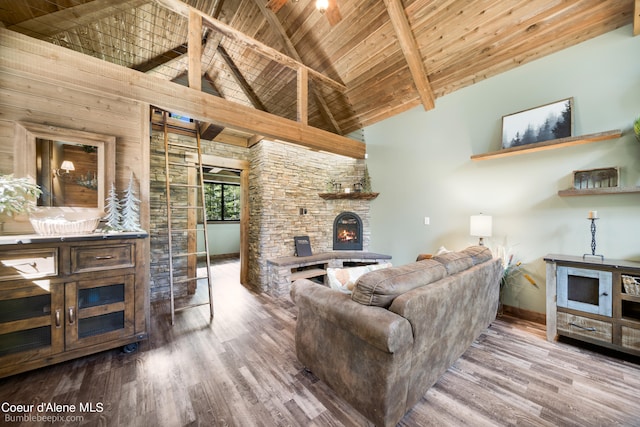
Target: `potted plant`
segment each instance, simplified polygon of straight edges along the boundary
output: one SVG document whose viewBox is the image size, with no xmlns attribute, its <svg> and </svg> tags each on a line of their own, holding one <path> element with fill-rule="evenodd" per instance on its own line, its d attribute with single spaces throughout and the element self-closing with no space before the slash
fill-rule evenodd
<svg viewBox="0 0 640 427">
<path fill-rule="evenodd" d="M 28 178 L 17 178 L 12 175 L 0 175 L 0 233 L 2 230 L 3 219 L 30 212 L 35 208 L 37 199 L 41 193 L 40 187 Z"/>
<path fill-rule="evenodd" d="M 640 141 L 640 117 L 639 117 L 635 120 L 634 125 L 634 132 L 637 140 Z"/>
</svg>

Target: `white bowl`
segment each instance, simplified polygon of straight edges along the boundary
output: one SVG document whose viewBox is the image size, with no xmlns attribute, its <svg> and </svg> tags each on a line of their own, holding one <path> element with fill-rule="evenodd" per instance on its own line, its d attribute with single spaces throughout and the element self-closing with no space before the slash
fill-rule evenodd
<svg viewBox="0 0 640 427">
<path fill-rule="evenodd" d="M 90 208 L 63 208 L 42 208 L 30 214 L 30 221 L 36 233 L 47 236 L 87 234 L 94 232 L 104 214 L 102 210 Z"/>
</svg>

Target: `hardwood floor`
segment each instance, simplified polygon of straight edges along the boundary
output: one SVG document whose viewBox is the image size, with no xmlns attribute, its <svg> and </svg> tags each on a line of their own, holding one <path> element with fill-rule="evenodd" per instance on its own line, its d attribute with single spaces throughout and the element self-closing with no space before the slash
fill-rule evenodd
<svg viewBox="0 0 640 427">
<path fill-rule="evenodd" d="M 189 425 L 224 426 L 369 426 L 367 420 L 334 394 L 327 386 L 305 371 L 295 357 L 293 335 L 297 310 L 288 297 L 277 299 L 254 294 L 238 284 L 238 262 L 217 264 L 214 268 L 215 292 L 215 320 L 210 324 L 207 306 L 185 310 L 176 315 L 176 326 L 170 326 L 167 303 L 153 304 L 151 336 L 136 353 L 127 354 L 114 350 L 0 380 L 0 401 L 13 404 L 50 403 L 76 405 L 76 411 L 34 412 L 29 415 L 82 416 L 68 422 L 14 422 L 2 411 L 0 425 L 182 426 Z M 489 328 L 405 417 L 400 426 L 640 426 L 640 365 L 636 358 L 609 355 L 565 343 L 548 343 L 542 325 L 502 316 Z M 104 406 L 101 412 L 80 412 L 80 403 Z"/>
</svg>

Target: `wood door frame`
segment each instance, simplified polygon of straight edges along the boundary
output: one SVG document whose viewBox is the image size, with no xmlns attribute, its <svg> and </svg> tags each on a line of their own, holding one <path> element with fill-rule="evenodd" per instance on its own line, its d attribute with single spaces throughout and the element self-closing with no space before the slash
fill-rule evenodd
<svg viewBox="0 0 640 427">
<path fill-rule="evenodd" d="M 246 286 L 248 281 L 248 253 L 249 249 L 248 240 L 249 214 L 249 165 L 249 161 L 228 158 L 206 154 L 202 154 L 202 164 L 211 167 L 218 167 L 239 170 L 240 174 L 241 213 L 240 214 L 240 283 Z"/>
</svg>

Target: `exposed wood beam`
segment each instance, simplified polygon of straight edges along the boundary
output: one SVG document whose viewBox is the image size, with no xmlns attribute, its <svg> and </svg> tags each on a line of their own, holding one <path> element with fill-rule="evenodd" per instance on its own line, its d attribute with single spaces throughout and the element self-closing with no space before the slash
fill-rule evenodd
<svg viewBox="0 0 640 427">
<path fill-rule="evenodd" d="M 635 0 L 634 11 L 633 28 L 633 32 L 634 36 L 636 36 L 640 35 L 640 0 Z"/>
<path fill-rule="evenodd" d="M 254 107 L 258 109 L 264 111 L 268 111 L 264 105 L 258 97 L 250 85 L 246 80 L 237 66 L 233 60 L 227 52 L 222 45 L 218 45 L 217 50 L 229 68 L 232 74 L 244 93 L 249 99 Z"/>
<path fill-rule="evenodd" d="M 285 30 L 280 21 L 275 14 L 269 7 L 269 3 L 265 6 L 262 0 L 254 0 L 255 3 L 259 8 L 269 23 L 271 27 L 280 37 L 285 49 L 285 52 L 292 58 L 301 63 L 303 62 L 297 50 Z M 343 134 L 343 133 L 339 125 L 322 94 L 315 86 L 312 81 L 311 86 L 312 94 L 320 113 L 327 122 L 330 123 L 338 134 Z M 300 70 L 302 66 L 297 69 Z"/>
<path fill-rule="evenodd" d="M 420 54 L 417 43 L 414 37 L 402 4 L 401 0 L 384 0 L 391 22 L 393 26 L 403 53 L 405 57 L 415 85 L 425 110 L 429 110 L 435 108 L 434 95 L 432 89 L 427 77 L 427 72 Z"/>
<path fill-rule="evenodd" d="M 152 0 L 93 0 L 93 1 L 66 8 L 56 12 L 46 14 L 20 23 L 9 27 L 9 29 L 40 39 L 46 38 L 62 32 L 71 30 L 80 26 L 86 25 L 104 18 L 112 16 L 126 10 L 133 9 L 150 2 Z"/>
<path fill-rule="evenodd" d="M 142 72 L 147 72 L 166 64 L 171 61 L 183 56 L 183 55 L 187 54 L 188 50 L 187 45 L 183 44 L 173 49 L 163 53 L 145 62 L 132 67 L 132 69 Z"/>
<path fill-rule="evenodd" d="M 259 135 L 257 134 L 248 139 L 247 144 L 248 147 L 253 147 L 251 146 L 255 145 L 264 139 L 266 138 L 262 135 Z"/>
<path fill-rule="evenodd" d="M 231 39 L 243 44 L 267 58 L 282 64 L 296 70 L 300 67 L 304 67 L 308 69 L 310 77 L 342 92 L 346 91 L 344 84 L 338 82 L 307 66 L 256 40 L 212 17 L 186 4 L 179 0 L 154 0 L 155 2 L 172 11 L 180 15 L 188 18 L 191 10 L 202 16 L 203 21 L 203 25 L 216 31 Z"/>
<path fill-rule="evenodd" d="M 190 87 L 196 90 L 201 90 L 201 82 L 202 72 L 201 68 L 202 46 L 202 17 L 191 10 L 189 15 L 188 38 L 188 77 L 189 87 Z"/>
<path fill-rule="evenodd" d="M 199 91 L 146 74 L 142 73 L 5 29 L 0 29 L 0 70 L 12 74 L 23 74 L 46 83 L 62 87 L 72 87 L 90 94 L 106 94 L 150 104 L 169 111 L 189 116 L 196 120 L 208 122 L 250 133 L 263 135 L 268 139 L 285 141 L 313 149 L 325 151 L 363 160 L 366 150 L 364 143 L 242 105 Z"/>
<path fill-rule="evenodd" d="M 308 124 L 308 73 L 306 68 L 302 67 L 298 69 L 297 78 L 297 121 L 304 124 Z"/>
</svg>

